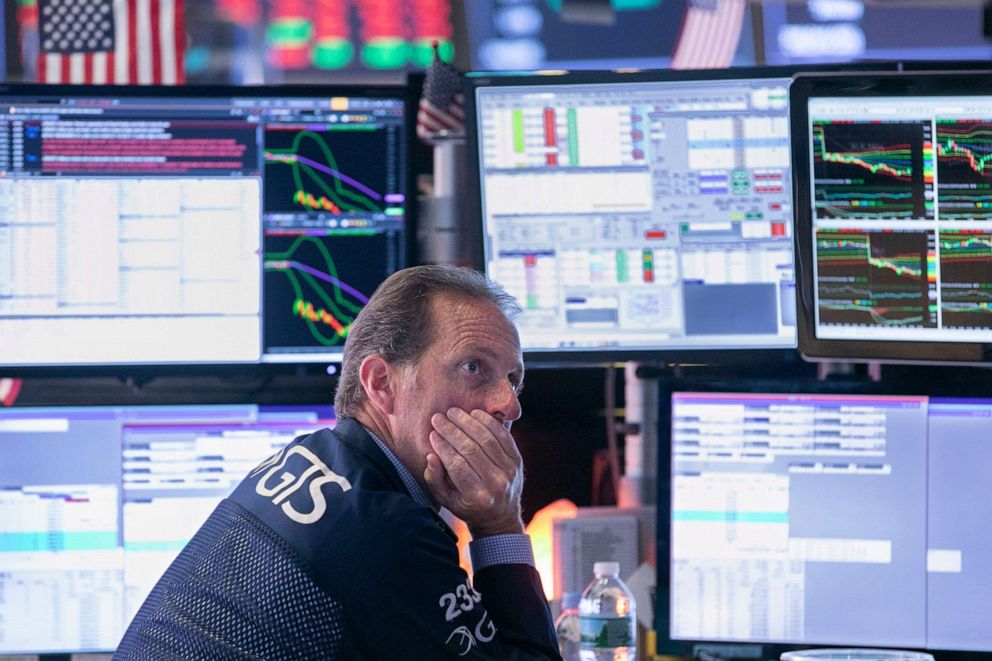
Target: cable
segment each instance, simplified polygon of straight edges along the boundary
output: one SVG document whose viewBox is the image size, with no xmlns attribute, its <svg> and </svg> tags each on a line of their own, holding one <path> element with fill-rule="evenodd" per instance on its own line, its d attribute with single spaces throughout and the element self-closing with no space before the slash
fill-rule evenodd
<svg viewBox="0 0 992 661">
<path fill-rule="evenodd" d="M 616 370 L 615 366 L 611 364 L 606 368 L 604 389 L 606 429 L 608 448 L 608 454 L 613 485 L 615 505 L 619 503 L 620 480 L 620 470 L 616 423 L 616 407 L 615 392 Z"/>
</svg>

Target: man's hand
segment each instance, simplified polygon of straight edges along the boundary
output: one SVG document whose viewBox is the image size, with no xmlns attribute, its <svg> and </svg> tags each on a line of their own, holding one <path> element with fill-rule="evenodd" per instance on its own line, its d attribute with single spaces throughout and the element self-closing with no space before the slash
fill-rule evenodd
<svg viewBox="0 0 992 661">
<path fill-rule="evenodd" d="M 498 534 L 523 532 L 520 502 L 523 483 L 522 459 L 508 428 L 487 412 L 478 409 L 468 412 L 453 406 L 445 413 L 436 413 L 431 417 L 432 428 L 429 438 L 433 453 L 428 454 L 424 477 L 435 501 L 466 522 L 474 538 Z"/>
</svg>

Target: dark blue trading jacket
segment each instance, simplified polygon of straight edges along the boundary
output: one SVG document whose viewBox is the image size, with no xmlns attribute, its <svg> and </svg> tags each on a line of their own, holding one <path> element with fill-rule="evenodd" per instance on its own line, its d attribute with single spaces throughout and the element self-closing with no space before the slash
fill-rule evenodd
<svg viewBox="0 0 992 661">
<path fill-rule="evenodd" d="M 345 418 L 333 431 L 327 429 L 299 438 L 257 468 L 216 509 L 155 586 L 125 634 L 113 659 L 291 658 L 368 659 L 509 659 L 560 658 L 549 610 L 536 569 L 524 564 L 495 565 L 476 572 L 472 582 L 459 566 L 454 535 L 436 512 L 415 503 L 387 458 L 357 421 Z"/>
</svg>

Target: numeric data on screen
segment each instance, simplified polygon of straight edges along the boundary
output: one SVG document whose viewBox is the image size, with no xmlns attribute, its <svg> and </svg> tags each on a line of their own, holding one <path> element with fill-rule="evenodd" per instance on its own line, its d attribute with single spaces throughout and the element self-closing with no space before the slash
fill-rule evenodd
<svg viewBox="0 0 992 661">
<path fill-rule="evenodd" d="M 314 96 L 318 89 L 279 97 L 233 89 L 226 95 L 206 96 L 205 90 L 143 95 L 139 89 L 117 96 L 86 87 L 78 94 L 0 93 L 0 336 L 0 365 L 28 366 L 292 362 L 338 362 L 352 321 L 381 280 L 405 265 L 406 188 L 405 101 L 398 96 Z"/>
<path fill-rule="evenodd" d="M 787 80 L 768 80 L 478 87 L 476 91 L 479 150 L 487 272 L 511 292 L 525 310 L 518 321 L 524 350 L 672 349 L 795 346 L 795 325 Z"/>
</svg>

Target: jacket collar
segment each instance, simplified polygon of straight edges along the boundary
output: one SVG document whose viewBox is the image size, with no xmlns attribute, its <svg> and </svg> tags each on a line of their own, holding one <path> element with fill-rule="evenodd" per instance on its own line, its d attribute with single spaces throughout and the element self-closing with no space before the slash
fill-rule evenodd
<svg viewBox="0 0 992 661">
<path fill-rule="evenodd" d="M 347 417 L 339 420 L 333 430 L 336 437 L 344 444 L 362 454 L 378 468 L 382 473 L 388 477 L 396 491 L 407 494 L 416 500 L 404 482 L 396 468 L 370 433 L 359 421 L 353 418 Z M 457 538 L 455 534 L 434 506 L 428 507 L 440 528 L 453 538 Z"/>
</svg>

